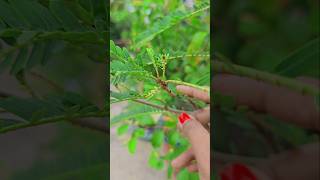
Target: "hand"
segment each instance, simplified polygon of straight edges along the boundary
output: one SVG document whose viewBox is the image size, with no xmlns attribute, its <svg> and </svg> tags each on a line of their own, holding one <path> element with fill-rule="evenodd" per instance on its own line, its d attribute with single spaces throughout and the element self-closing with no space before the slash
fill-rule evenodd
<svg viewBox="0 0 320 180">
<path fill-rule="evenodd" d="M 233 96 L 236 100 L 237 104 L 249 106 L 252 109 L 269 114 L 281 120 L 303 127 L 320 131 L 319 111 L 318 111 L 313 97 L 300 94 L 289 90 L 285 88 L 272 85 L 259 81 L 233 75 L 227 75 L 223 74 L 214 76 L 213 80 L 213 90 L 221 93 L 225 95 Z M 314 79 L 300 77 L 298 80 L 314 86 L 319 87 L 319 81 Z"/>
<path fill-rule="evenodd" d="M 242 77 L 231 75 L 216 75 L 213 79 L 213 91 L 218 91 L 224 95 L 228 95 L 234 97 L 237 103 L 248 106 L 254 110 L 270 114 L 280 120 L 297 125 L 302 127 L 320 131 L 320 127 L 319 112 L 315 103 L 313 97 L 304 95 L 290 91 L 287 89 L 244 77 Z M 319 160 L 319 143 L 314 143 L 312 144 L 308 144 L 296 149 L 274 155 L 264 163 L 257 163 L 256 166 L 260 169 L 250 168 L 256 175 L 260 179 L 265 179 L 266 175 L 272 179 L 319 179 Z M 319 87 L 319 82 L 320 81 L 308 78 L 297 78 L 301 81 L 311 85 Z M 306 168 L 307 164 L 310 168 Z"/>
<path fill-rule="evenodd" d="M 172 166 L 175 170 L 175 174 L 183 168 L 187 168 L 190 172 L 194 172 L 198 171 L 201 179 L 204 180 L 210 180 L 210 134 L 204 126 L 209 124 L 210 118 L 210 107 L 204 109 L 196 111 L 191 114 L 191 120 L 187 121 L 184 125 L 178 124 L 179 129 L 183 134 L 189 141 L 192 147 L 172 161 Z M 191 87 L 185 86 L 177 86 L 177 90 L 182 93 L 186 95 L 203 101 L 209 104 L 210 98 L 208 93 Z"/>
</svg>

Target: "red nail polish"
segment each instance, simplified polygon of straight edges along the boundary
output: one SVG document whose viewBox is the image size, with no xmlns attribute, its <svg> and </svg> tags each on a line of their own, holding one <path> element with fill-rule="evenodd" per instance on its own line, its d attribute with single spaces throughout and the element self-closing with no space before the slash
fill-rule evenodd
<svg viewBox="0 0 320 180">
<path fill-rule="evenodd" d="M 182 112 L 179 117 L 179 121 L 181 125 L 182 123 L 182 125 L 187 121 L 191 119 L 189 115 L 187 113 L 183 112 Z"/>
<path fill-rule="evenodd" d="M 222 170 L 224 171 L 220 172 L 220 176 L 221 180 L 257 180 L 257 178 L 252 172 L 249 168 L 244 165 L 239 163 L 235 163 L 235 164 L 229 166 Z"/>
</svg>

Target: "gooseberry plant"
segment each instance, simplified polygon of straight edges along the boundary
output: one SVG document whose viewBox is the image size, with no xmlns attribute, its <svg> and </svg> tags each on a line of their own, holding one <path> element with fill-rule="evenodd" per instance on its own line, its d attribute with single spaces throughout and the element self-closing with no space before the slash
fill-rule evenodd
<svg viewBox="0 0 320 180">
<path fill-rule="evenodd" d="M 168 178 L 171 178 L 173 172 L 170 162 L 189 147 L 189 143 L 178 131 L 176 126 L 177 122 L 177 115 L 184 111 L 189 112 L 202 108 L 209 105 L 194 99 L 190 98 L 178 93 L 175 88 L 176 85 L 184 85 L 193 87 L 208 93 L 210 84 L 209 41 L 209 10 L 210 6 L 208 2 L 201 2 L 196 4 L 193 8 L 187 8 L 181 3 L 162 18 L 156 20 L 148 27 L 144 28 L 135 37 L 131 37 L 133 43 L 124 48 L 117 45 L 117 41 L 110 40 L 110 54 L 111 58 L 110 69 L 110 83 L 112 84 L 110 98 L 110 104 L 126 101 L 127 105 L 119 115 L 113 115 L 111 111 L 111 126 L 116 126 L 118 135 L 129 133 L 130 137 L 126 143 L 129 153 L 135 154 L 139 139 L 147 139 L 153 148 L 149 155 L 149 166 L 158 170 L 163 169 L 168 163 Z M 183 36 L 177 36 L 175 40 L 169 38 L 173 29 L 175 33 L 179 33 L 179 28 L 184 33 L 190 31 L 194 33 L 193 39 L 188 39 L 182 46 L 173 45 L 168 41 L 172 42 Z M 197 179 L 197 174 L 188 172 L 184 170 L 178 175 L 178 179 L 184 179 L 186 178 Z M 204 27 L 195 28 L 188 24 L 200 24 Z M 141 26 L 136 28 L 140 30 Z M 149 3 L 147 7 L 151 6 Z"/>
</svg>

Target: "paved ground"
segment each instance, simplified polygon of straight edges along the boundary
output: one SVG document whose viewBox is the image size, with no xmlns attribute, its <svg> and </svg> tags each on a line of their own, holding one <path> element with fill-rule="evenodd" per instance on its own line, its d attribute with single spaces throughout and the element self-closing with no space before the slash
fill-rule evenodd
<svg viewBox="0 0 320 180">
<path fill-rule="evenodd" d="M 118 137 L 116 134 L 116 129 L 114 126 L 111 130 L 110 143 L 110 163 L 111 167 L 110 170 L 110 174 L 111 180 L 122 180 L 126 179 L 135 180 L 166 180 L 166 168 L 162 171 L 152 170 L 148 165 L 148 159 L 151 149 L 151 145 L 143 141 L 139 141 L 137 148 L 136 154 L 132 155 L 128 153 L 125 143 L 128 137 Z M 122 108 L 125 104 L 121 104 L 112 105 L 111 110 L 111 114 L 114 115 L 120 113 Z"/>
</svg>

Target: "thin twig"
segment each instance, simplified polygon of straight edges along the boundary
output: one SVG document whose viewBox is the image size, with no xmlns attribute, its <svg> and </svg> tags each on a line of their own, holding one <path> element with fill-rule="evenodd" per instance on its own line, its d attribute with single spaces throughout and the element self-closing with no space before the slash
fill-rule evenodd
<svg viewBox="0 0 320 180">
<path fill-rule="evenodd" d="M 140 100 L 134 99 L 136 100 L 132 100 L 132 101 L 140 103 L 146 105 L 159 109 L 163 110 L 176 114 L 182 114 L 180 113 L 185 112 L 180 110 L 169 108 L 168 107 L 155 104 L 142 100 Z"/>
<path fill-rule="evenodd" d="M 167 58 L 169 60 L 178 59 L 186 57 L 210 57 L 210 55 L 208 54 L 188 54 L 184 55 L 174 56 Z"/>
</svg>

